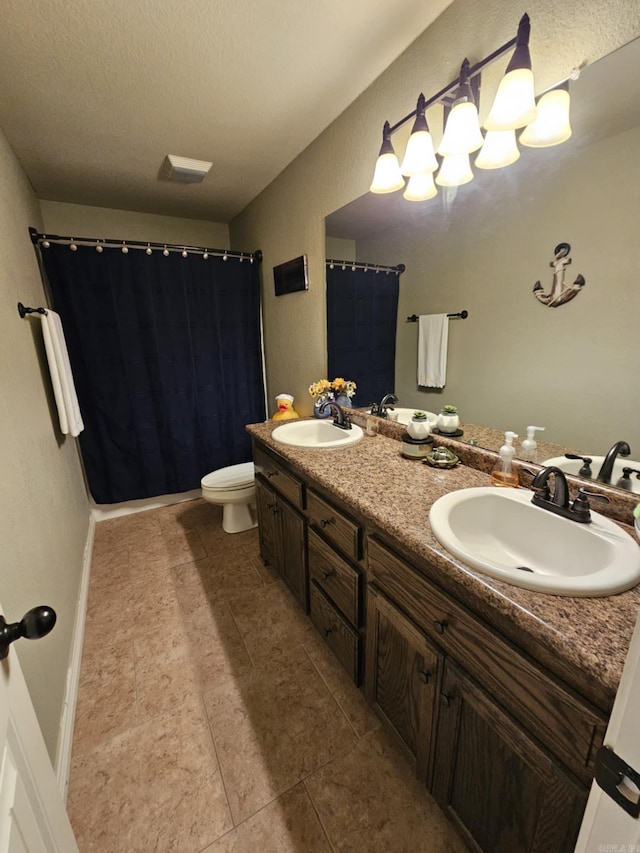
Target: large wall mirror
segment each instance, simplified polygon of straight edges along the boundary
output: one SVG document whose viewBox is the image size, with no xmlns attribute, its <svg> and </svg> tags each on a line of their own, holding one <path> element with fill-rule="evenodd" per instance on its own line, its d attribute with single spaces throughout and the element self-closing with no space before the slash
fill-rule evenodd
<svg viewBox="0 0 640 853">
<path fill-rule="evenodd" d="M 603 456 L 615 442 L 625 440 L 631 447 L 630 461 L 640 462 L 640 85 L 640 39 L 585 68 L 571 85 L 573 137 L 562 145 L 545 149 L 521 149 L 521 159 L 509 167 L 491 171 L 475 170 L 475 179 L 465 186 L 441 190 L 435 200 L 414 203 L 403 200 L 401 192 L 382 196 L 367 194 L 326 218 L 327 258 L 348 250 L 358 262 L 407 265 L 400 281 L 394 388 L 401 405 L 438 412 L 444 404 L 457 404 L 462 421 L 517 433 L 523 439 L 528 424 L 546 427 L 538 438 L 593 457 Z M 406 322 L 409 315 L 457 312 L 466 309 L 469 319 L 450 321 L 446 388 L 442 390 L 419 388 L 416 378 L 418 324 Z M 537 280 L 545 292 L 551 290 L 553 250 L 559 243 L 571 244 L 571 265 L 566 268 L 567 282 L 581 274 L 587 282 L 574 300 L 555 309 L 542 304 L 532 294 Z"/>
</svg>

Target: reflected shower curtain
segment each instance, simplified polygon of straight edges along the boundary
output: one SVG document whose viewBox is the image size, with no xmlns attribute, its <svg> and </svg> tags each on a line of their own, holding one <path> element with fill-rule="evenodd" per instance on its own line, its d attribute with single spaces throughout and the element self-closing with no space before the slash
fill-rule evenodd
<svg viewBox="0 0 640 853">
<path fill-rule="evenodd" d="M 353 401 L 354 406 L 365 406 L 381 400 L 384 395 L 394 391 L 397 312 L 399 289 L 399 276 L 395 271 L 387 273 L 370 269 L 352 269 L 348 264 L 344 270 L 337 262 L 332 270 L 328 263 L 326 269 L 327 293 L 327 327 L 328 379 L 340 376 L 357 382 L 357 391 Z"/>
<path fill-rule="evenodd" d="M 55 310 L 61 314 L 85 429 L 79 438 L 90 493 L 99 505 L 197 489 L 203 475 L 221 467 L 251 460 L 251 444 L 244 424 L 265 420 L 260 314 L 258 265 L 229 256 L 228 260 L 212 256 L 151 253 L 131 248 L 127 254 L 106 246 L 101 254 L 89 246 L 78 246 L 76 251 L 54 243 L 41 252 Z"/>
</svg>

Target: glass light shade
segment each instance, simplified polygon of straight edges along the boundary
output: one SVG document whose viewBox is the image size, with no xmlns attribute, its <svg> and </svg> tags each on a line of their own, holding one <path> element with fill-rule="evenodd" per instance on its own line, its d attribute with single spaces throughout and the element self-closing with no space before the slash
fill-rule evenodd
<svg viewBox="0 0 640 853">
<path fill-rule="evenodd" d="M 393 192 L 401 189 L 404 185 L 404 180 L 400 171 L 398 160 L 395 154 L 391 152 L 382 154 L 378 157 L 375 168 L 373 180 L 370 189 L 371 192 L 380 194 Z"/>
<path fill-rule="evenodd" d="M 484 169 L 497 169 L 510 165 L 518 160 L 520 156 L 514 129 L 509 131 L 488 131 L 483 146 L 475 160 L 476 167 Z"/>
<path fill-rule="evenodd" d="M 435 155 L 432 137 L 428 131 L 421 130 L 415 131 L 410 136 L 400 170 L 403 175 L 410 176 L 418 175 L 426 173 L 431 173 L 437 170 L 438 164 Z"/>
<path fill-rule="evenodd" d="M 542 95 L 537 104 L 538 113 L 536 120 L 525 128 L 519 139 L 522 145 L 535 148 L 548 147 L 559 144 L 569 139 L 572 133 L 569 117 L 570 101 L 569 92 L 564 88 L 555 88 Z"/>
<path fill-rule="evenodd" d="M 471 100 L 454 105 L 447 119 L 444 134 L 437 153 L 444 156 L 467 154 L 479 149 L 483 143 L 483 138 L 480 128 L 477 108 Z"/>
<path fill-rule="evenodd" d="M 459 186 L 470 182 L 473 178 L 473 173 L 471 168 L 468 154 L 458 154 L 445 157 L 438 173 L 435 179 L 436 183 L 441 186 Z"/>
<path fill-rule="evenodd" d="M 437 189 L 434 182 L 433 173 L 430 172 L 411 176 L 403 196 L 406 200 L 413 201 L 425 201 L 435 197 L 437 194 Z"/>
<path fill-rule="evenodd" d="M 530 68 L 516 68 L 505 75 L 501 81 L 492 106 L 484 125 L 487 130 L 495 131 L 510 130 L 521 128 L 535 120 L 537 113 L 535 99 L 533 74 Z"/>
</svg>

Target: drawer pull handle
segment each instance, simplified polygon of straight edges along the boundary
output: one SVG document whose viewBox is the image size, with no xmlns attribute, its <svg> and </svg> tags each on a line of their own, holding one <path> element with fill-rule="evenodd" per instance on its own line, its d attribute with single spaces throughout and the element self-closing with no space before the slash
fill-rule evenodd
<svg viewBox="0 0 640 853">
<path fill-rule="evenodd" d="M 335 522 L 335 518 L 331 517 L 333 518 L 327 519 L 323 519 L 320 521 L 320 525 L 323 529 L 330 525 L 330 524 Z"/>
<path fill-rule="evenodd" d="M 431 671 L 426 670 L 422 670 L 418 673 L 421 681 L 426 684 L 428 683 L 431 677 Z"/>
<path fill-rule="evenodd" d="M 442 694 L 441 695 L 441 701 L 442 705 L 448 708 L 452 705 L 453 699 L 454 697 L 444 693 Z"/>
<path fill-rule="evenodd" d="M 335 570 L 332 570 L 328 571 L 323 571 L 323 576 L 324 580 L 327 580 L 334 575 L 335 575 Z"/>
<path fill-rule="evenodd" d="M 323 628 L 322 631 L 322 633 L 325 638 L 329 636 L 332 632 L 333 629 L 329 628 Z"/>
<path fill-rule="evenodd" d="M 268 479 L 269 479 L 277 475 L 278 473 L 278 471 L 267 471 L 265 472 Z"/>
<path fill-rule="evenodd" d="M 434 620 L 433 624 L 435 629 L 438 634 L 444 634 L 446 628 L 448 624 L 446 620 Z"/>
</svg>

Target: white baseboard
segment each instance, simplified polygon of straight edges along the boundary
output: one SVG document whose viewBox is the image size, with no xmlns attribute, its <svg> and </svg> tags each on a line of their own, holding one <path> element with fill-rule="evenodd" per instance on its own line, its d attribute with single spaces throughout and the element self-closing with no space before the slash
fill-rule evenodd
<svg viewBox="0 0 640 853">
<path fill-rule="evenodd" d="M 55 770 L 58 788 L 66 804 L 71 759 L 74 727 L 80 672 L 88 592 L 96 521 L 91 513 L 84 552 L 82 575 L 73 634 L 70 661 L 67 677 L 63 710 L 60 726 L 55 764 Z"/>
</svg>

